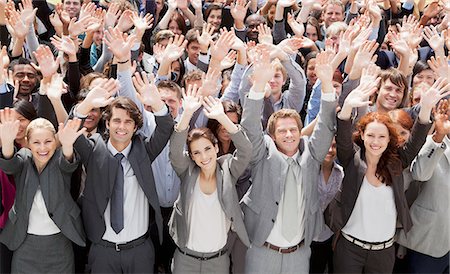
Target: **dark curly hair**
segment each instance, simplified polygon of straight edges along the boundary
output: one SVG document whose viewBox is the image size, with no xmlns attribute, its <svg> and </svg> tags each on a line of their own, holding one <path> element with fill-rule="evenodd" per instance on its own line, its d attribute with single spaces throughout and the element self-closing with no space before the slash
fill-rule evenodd
<svg viewBox="0 0 450 274">
<path fill-rule="evenodd" d="M 398 154 L 399 142 L 399 136 L 392 120 L 387 114 L 376 112 L 371 112 L 361 118 L 356 126 L 356 130 L 353 135 L 353 140 L 362 150 L 365 154 L 365 147 L 362 138 L 368 124 L 375 122 L 382 123 L 387 127 L 389 134 L 389 142 L 386 149 L 382 154 L 378 162 L 376 170 L 376 175 L 380 181 L 384 183 L 388 186 L 392 184 L 392 176 L 397 176 L 401 175 L 402 169 L 402 163 Z"/>
</svg>

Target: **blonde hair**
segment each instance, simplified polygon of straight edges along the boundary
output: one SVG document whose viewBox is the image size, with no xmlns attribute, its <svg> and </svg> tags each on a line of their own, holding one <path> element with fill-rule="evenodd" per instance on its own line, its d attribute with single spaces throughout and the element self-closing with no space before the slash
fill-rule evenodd
<svg viewBox="0 0 450 274">
<path fill-rule="evenodd" d="M 26 129 L 26 133 L 25 135 L 28 141 L 30 138 L 30 136 L 32 132 L 32 130 L 37 129 L 42 129 L 49 130 L 54 136 L 56 133 L 56 131 L 52 123 L 47 120 L 47 119 L 42 118 L 38 118 L 30 122 Z"/>
<path fill-rule="evenodd" d="M 344 32 L 347 30 L 348 26 L 345 22 L 334 22 L 327 28 L 326 33 L 326 38 L 329 38 L 334 35 L 338 35 L 342 32 Z"/>
</svg>

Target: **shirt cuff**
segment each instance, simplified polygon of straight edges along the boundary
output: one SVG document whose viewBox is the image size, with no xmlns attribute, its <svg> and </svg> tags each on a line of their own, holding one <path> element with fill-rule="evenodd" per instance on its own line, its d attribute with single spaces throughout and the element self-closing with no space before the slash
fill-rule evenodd
<svg viewBox="0 0 450 274">
<path fill-rule="evenodd" d="M 407 10 L 412 10 L 414 7 L 414 3 L 411 3 L 407 1 L 403 3 L 402 7 Z"/>
<path fill-rule="evenodd" d="M 248 97 L 249 99 L 256 100 L 260 100 L 264 98 L 265 92 L 257 92 L 252 89 L 249 92 Z"/>
<path fill-rule="evenodd" d="M 73 116 L 80 119 L 83 119 L 87 118 L 88 115 L 81 115 L 81 114 L 77 112 L 77 107 L 79 106 L 76 106 L 73 111 Z"/>
<path fill-rule="evenodd" d="M 321 99 L 324 101 L 330 102 L 334 102 L 336 100 L 336 96 L 334 92 L 330 92 L 332 93 L 322 93 L 321 95 Z"/>
<path fill-rule="evenodd" d="M 165 104 L 164 107 L 160 110 L 156 112 L 154 112 L 152 113 L 156 116 L 165 116 L 169 113 L 168 110 L 167 106 Z"/>
<path fill-rule="evenodd" d="M 198 60 L 205 64 L 209 64 L 210 57 L 209 55 L 209 51 L 208 54 L 200 54 L 198 58 Z"/>
</svg>

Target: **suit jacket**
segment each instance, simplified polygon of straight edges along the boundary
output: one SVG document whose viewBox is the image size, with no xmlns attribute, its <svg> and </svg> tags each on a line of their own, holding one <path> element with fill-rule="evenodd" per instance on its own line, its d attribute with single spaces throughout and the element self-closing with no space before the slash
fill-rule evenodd
<svg viewBox="0 0 450 274">
<path fill-rule="evenodd" d="M 434 257 L 441 257 L 450 251 L 450 196 L 450 140 L 446 136 L 442 144 L 436 145 L 430 136 L 412 164 L 411 168 L 413 179 L 423 181 L 420 193 L 414 202 L 410 210 L 413 226 L 409 232 L 400 231 L 398 240 L 399 244 L 421 253 Z"/>
<path fill-rule="evenodd" d="M 250 245 L 249 239 L 244 224 L 243 218 L 235 185 L 238 179 L 246 169 L 250 160 L 252 145 L 241 129 L 236 133 L 231 135 L 233 143 L 237 149 L 233 155 L 227 154 L 222 156 L 217 159 L 216 176 L 217 192 L 220 204 L 228 220 L 232 222 L 231 229 L 236 232 L 243 243 L 248 246 Z M 180 132 L 174 131 L 170 143 L 170 159 L 174 169 L 181 180 L 180 194 L 174 205 L 174 209 L 169 223 L 170 233 L 175 243 L 180 247 L 186 247 L 189 235 L 189 229 L 188 224 L 190 216 L 189 210 L 196 182 L 201 170 L 191 159 L 188 154 L 184 152 L 188 130 Z"/>
<path fill-rule="evenodd" d="M 29 220 L 29 216 L 36 192 L 40 186 L 47 210 L 50 217 L 65 236 L 78 245 L 85 246 L 85 236 L 80 214 L 80 209 L 72 198 L 70 192 L 71 174 L 77 168 L 79 160 L 76 155 L 72 164 L 67 161 L 62 153 L 61 149 L 57 149 L 41 173 L 39 174 L 34 164 L 30 150 L 26 148 L 21 148 L 12 158 L 7 160 L 0 156 L 0 167 L 5 173 L 14 175 L 16 186 L 16 193 L 15 202 L 9 213 L 9 218 L 4 229 L 0 235 L 0 241 L 4 243 L 10 250 L 16 250 L 23 242 L 27 234 Z"/>
<path fill-rule="evenodd" d="M 278 211 L 278 206 L 284 189 L 288 164 L 279 151 L 271 137 L 264 135 L 260 120 L 264 100 L 254 100 L 247 98 L 245 104 L 243 118 L 241 123 L 253 145 L 252 159 L 250 163 L 252 170 L 252 186 L 242 200 L 244 209 L 244 220 L 251 243 L 256 246 L 262 246 L 268 237 L 274 225 Z M 313 238 L 321 232 L 323 227 L 323 217 L 319 201 L 317 183 L 321 164 L 328 152 L 333 137 L 335 116 L 336 102 L 330 102 L 322 101 L 318 122 L 312 136 L 308 139 L 304 137 L 300 142 L 299 152 L 297 160 L 300 164 L 305 203 L 305 244 L 309 246 Z"/>
<path fill-rule="evenodd" d="M 339 232 L 345 225 L 350 217 L 354 207 L 366 172 L 367 166 L 365 160 L 365 151 L 352 142 L 352 136 L 353 132 L 352 125 L 352 120 L 343 121 L 337 118 L 337 134 L 336 139 L 338 160 L 343 167 L 345 175 L 342 184 L 342 191 L 336 195 L 335 199 L 330 203 L 325 212 L 325 219 L 328 226 L 335 232 Z M 421 124 L 416 120 L 411 133 L 411 137 L 402 149 L 398 150 L 403 169 L 408 167 L 424 143 L 431 124 Z M 404 229 L 408 231 L 412 225 L 409 209 L 404 192 L 403 179 L 402 173 L 395 175 L 391 171 L 392 185 L 398 218 Z"/>
<path fill-rule="evenodd" d="M 104 214 L 109 200 L 112 194 L 116 174 L 119 163 L 109 151 L 105 142 L 99 134 L 95 134 L 88 140 L 83 134 L 77 139 L 74 145 L 77 150 L 80 154 L 82 162 L 86 169 L 86 180 L 84 192 L 80 198 L 83 219 L 88 239 L 94 243 L 98 243 L 102 238 L 106 229 L 104 218 Z M 151 164 L 165 146 L 173 130 L 173 120 L 169 113 L 167 116 L 156 116 L 155 118 L 157 125 L 156 129 L 152 137 L 144 139 L 142 135 L 135 135 L 132 140 L 132 146 L 128 159 L 132 167 L 140 186 L 144 192 L 150 204 L 150 219 L 149 226 L 155 219 L 159 232 L 160 241 L 162 238 L 162 219 Z"/>
</svg>

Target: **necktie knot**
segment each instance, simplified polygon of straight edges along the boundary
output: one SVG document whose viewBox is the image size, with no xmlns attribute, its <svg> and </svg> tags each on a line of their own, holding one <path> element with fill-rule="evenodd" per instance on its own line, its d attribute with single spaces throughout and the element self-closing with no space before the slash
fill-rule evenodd
<svg viewBox="0 0 450 274">
<path fill-rule="evenodd" d="M 119 163 L 125 156 L 121 153 L 117 153 L 114 157 L 119 160 Z"/>
<path fill-rule="evenodd" d="M 293 158 L 288 158 L 287 161 L 289 166 L 291 166 L 295 165 L 295 162 Z"/>
</svg>

